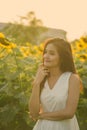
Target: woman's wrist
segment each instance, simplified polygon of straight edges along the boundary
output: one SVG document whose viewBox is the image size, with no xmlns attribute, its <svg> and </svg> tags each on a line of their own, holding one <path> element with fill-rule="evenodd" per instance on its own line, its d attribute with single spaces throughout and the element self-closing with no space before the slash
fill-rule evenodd
<svg viewBox="0 0 87 130">
<path fill-rule="evenodd" d="M 38 80 L 34 79 L 33 84 L 33 86 L 40 86 L 41 82 Z"/>
<path fill-rule="evenodd" d="M 36 87 L 40 88 L 40 83 L 35 81 L 33 83 L 33 87 L 38 88 Z"/>
</svg>

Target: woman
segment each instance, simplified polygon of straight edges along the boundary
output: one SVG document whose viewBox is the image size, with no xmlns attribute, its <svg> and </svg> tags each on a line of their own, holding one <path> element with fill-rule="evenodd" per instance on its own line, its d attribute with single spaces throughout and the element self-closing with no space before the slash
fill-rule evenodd
<svg viewBox="0 0 87 130">
<path fill-rule="evenodd" d="M 33 86 L 31 97 L 29 103 L 29 108 L 31 116 L 34 120 L 38 119 L 35 126 L 34 126 L 33 130 L 79 130 L 79 128 L 75 114 L 77 107 L 79 99 L 80 91 L 80 79 L 76 72 L 73 60 L 71 48 L 70 44 L 62 39 L 56 38 L 52 39 L 50 39 L 46 41 L 43 54 L 43 64 L 39 66 L 38 70 L 37 71 L 36 76 L 34 81 Z"/>
</svg>

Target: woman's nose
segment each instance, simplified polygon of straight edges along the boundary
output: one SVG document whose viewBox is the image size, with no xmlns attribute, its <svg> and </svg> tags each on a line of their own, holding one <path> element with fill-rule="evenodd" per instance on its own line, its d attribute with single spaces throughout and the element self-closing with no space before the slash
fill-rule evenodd
<svg viewBox="0 0 87 130">
<path fill-rule="evenodd" d="M 44 54 L 44 58 L 48 58 L 50 56 L 47 54 L 48 53 Z"/>
</svg>

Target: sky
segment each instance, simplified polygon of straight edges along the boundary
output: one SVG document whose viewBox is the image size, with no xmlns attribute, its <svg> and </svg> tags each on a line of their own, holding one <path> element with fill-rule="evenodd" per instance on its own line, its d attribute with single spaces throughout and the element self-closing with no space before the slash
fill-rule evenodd
<svg viewBox="0 0 87 130">
<path fill-rule="evenodd" d="M 17 21 L 19 20 L 19 16 L 25 16 L 28 12 L 33 11 L 35 12 L 37 18 L 42 20 L 44 25 L 45 26 L 58 29 L 62 29 L 66 31 L 67 32 L 67 36 L 68 40 L 73 40 L 77 38 L 80 38 L 82 35 L 87 34 L 87 0 L 0 0 L 0 22 L 12 22 Z"/>
</svg>

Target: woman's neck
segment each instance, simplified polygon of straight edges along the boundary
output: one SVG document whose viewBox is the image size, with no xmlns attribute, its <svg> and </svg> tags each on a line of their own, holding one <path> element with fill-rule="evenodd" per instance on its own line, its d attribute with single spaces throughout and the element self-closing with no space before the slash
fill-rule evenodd
<svg viewBox="0 0 87 130">
<path fill-rule="evenodd" d="M 49 73 L 50 71 L 49 77 L 56 77 L 61 75 L 62 73 L 59 68 L 49 68 Z"/>
</svg>

